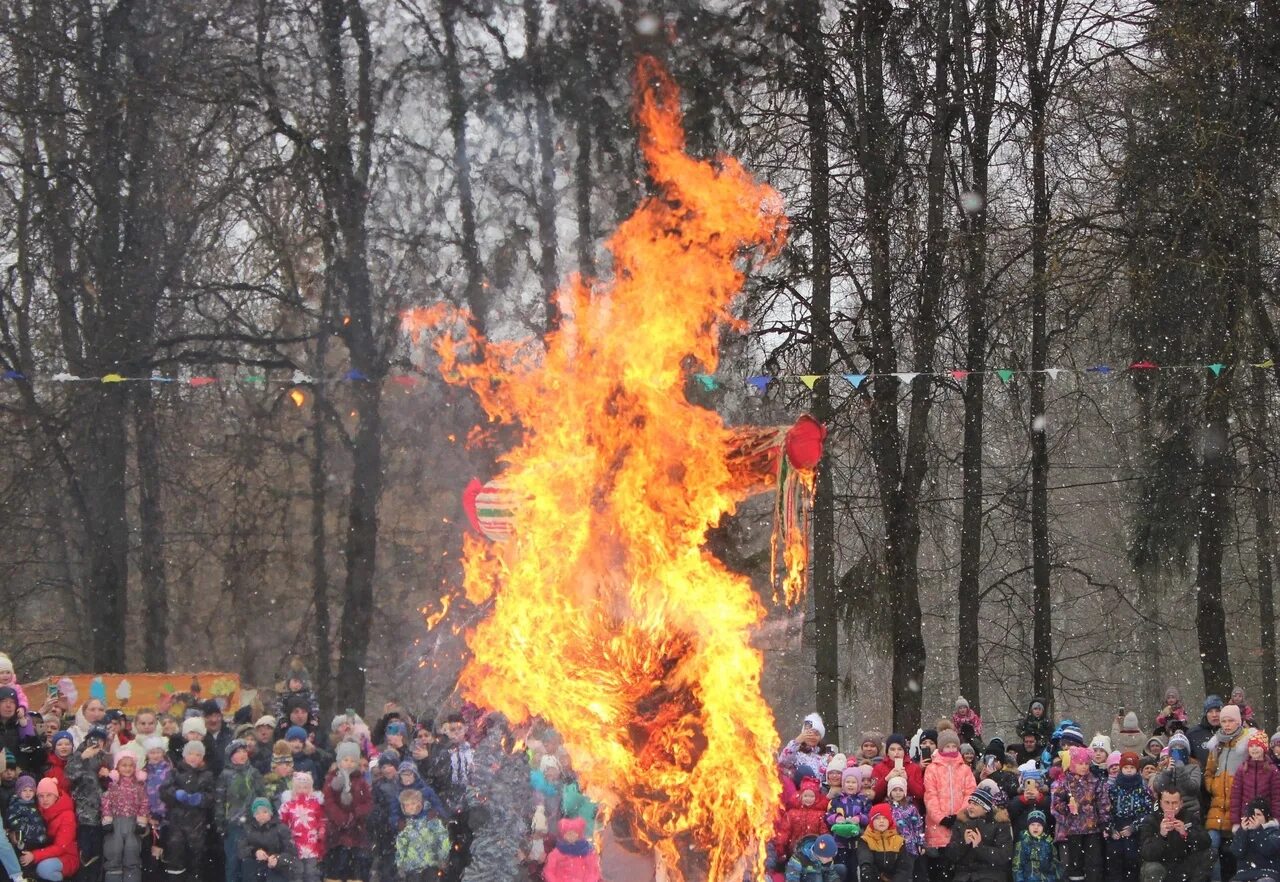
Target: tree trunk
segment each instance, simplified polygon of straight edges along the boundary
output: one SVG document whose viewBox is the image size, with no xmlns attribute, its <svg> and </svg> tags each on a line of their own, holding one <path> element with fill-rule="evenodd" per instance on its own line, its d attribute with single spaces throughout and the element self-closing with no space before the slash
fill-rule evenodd
<svg viewBox="0 0 1280 882">
<path fill-rule="evenodd" d="M 1197 596 L 1196 623 L 1204 684 L 1206 694 L 1228 695 L 1233 686 L 1226 636 L 1226 617 L 1223 602 L 1223 576 L 1224 532 L 1229 511 L 1230 484 L 1228 455 L 1231 390 L 1230 371 L 1225 371 L 1208 383 L 1201 471 L 1196 589 Z"/>
<path fill-rule="evenodd" d="M 558 329 L 562 320 L 561 309 L 556 296 L 558 284 L 557 256 L 558 248 L 556 224 L 557 201 L 555 190 L 555 156 L 545 63 L 545 53 L 541 43 L 541 0 L 523 0 L 525 22 L 526 56 L 530 73 L 530 88 L 533 94 L 535 130 L 539 161 L 539 184 L 535 198 L 540 252 L 538 266 L 546 312 L 545 325 L 547 333 Z"/>
<path fill-rule="evenodd" d="M 981 204 L 966 206 L 964 225 L 967 258 L 965 284 L 967 328 L 965 369 L 975 372 L 966 380 L 962 472 L 962 519 L 960 543 L 960 574 L 957 592 L 958 619 L 957 642 L 957 663 L 960 691 L 977 711 L 981 709 L 980 647 L 979 630 L 983 508 L 983 436 L 988 333 L 986 312 L 987 208 L 990 130 L 994 109 L 999 37 L 996 0 L 982 0 L 984 26 L 982 60 L 972 96 L 972 131 L 967 145 L 972 177 L 969 191 Z M 968 85 L 963 53 L 957 61 L 957 93 L 964 95 Z M 966 27 L 959 32 L 966 38 L 971 29 Z M 967 10 L 967 4 L 960 4 L 961 14 Z"/>
<path fill-rule="evenodd" d="M 318 703 L 323 713 L 331 712 L 334 707 L 334 686 L 332 672 L 332 658 L 333 640 L 329 596 L 327 527 L 327 446 L 326 415 L 318 408 L 313 408 L 311 429 L 312 445 L 310 477 L 311 587 L 315 616 L 314 642 L 315 676 Z M 328 335 L 323 333 L 318 337 L 315 363 L 318 371 L 326 361 Z M 326 317 L 330 314 L 326 305 L 321 314 Z"/>
<path fill-rule="evenodd" d="M 483 286 L 483 270 L 477 236 L 477 226 L 472 183 L 467 121 L 468 106 L 463 86 L 456 33 L 456 18 L 461 6 L 460 0 L 442 0 L 441 13 L 445 47 L 444 64 L 450 130 L 453 136 L 455 171 L 462 230 L 461 246 L 463 261 L 466 271 L 464 301 L 471 313 L 473 326 L 478 334 L 484 335 L 486 327 L 487 300 Z"/>
<path fill-rule="evenodd" d="M 810 373 L 819 376 L 812 389 L 812 413 L 825 426 L 832 418 L 830 378 L 832 347 L 831 310 L 831 246 L 830 235 L 828 114 L 826 103 L 826 50 L 821 24 L 821 0 L 805 0 L 800 10 L 803 32 L 803 68 L 808 144 L 810 203 L 809 234 L 811 241 L 811 322 Z M 836 599 L 835 508 L 833 477 L 827 463 L 819 469 L 813 511 L 813 578 L 816 706 L 823 718 L 832 743 L 839 743 L 840 717 L 838 619 Z"/>
<path fill-rule="evenodd" d="M 156 424 L 152 390 L 150 384 L 142 383 L 135 388 L 135 459 L 139 488 L 138 518 L 140 531 L 139 542 L 139 570 L 141 581 L 143 609 L 143 671 L 167 672 L 168 606 L 164 544 L 165 529 L 161 499 L 161 487 L 158 428 Z"/>
<path fill-rule="evenodd" d="M 1249 445 L 1252 470 L 1256 570 L 1259 607 L 1262 683 L 1261 696 L 1262 720 L 1272 731 L 1280 720 L 1277 696 L 1277 666 L 1274 591 L 1275 538 L 1271 506 L 1270 477 L 1265 441 L 1269 436 L 1266 383 L 1256 377 L 1250 387 L 1253 444 Z"/>
<path fill-rule="evenodd" d="M 126 427 L 126 390 L 123 384 L 92 384 L 80 394 L 81 404 L 80 414 L 85 423 L 82 446 L 77 457 L 87 506 L 85 531 L 88 542 L 88 580 L 85 586 L 91 649 L 91 662 L 97 672 L 127 672 L 125 649 L 127 645 L 128 527 L 126 468 L 128 445 Z"/>
<path fill-rule="evenodd" d="M 1033 693 L 1046 699 L 1052 709 L 1054 688 L 1050 585 L 1051 551 L 1049 538 L 1048 495 L 1049 461 L 1047 443 L 1046 387 L 1048 350 L 1048 242 L 1050 215 L 1050 199 L 1046 161 L 1047 143 L 1047 89 L 1039 55 L 1028 53 L 1027 63 L 1031 74 L 1030 100 L 1032 169 L 1031 292 L 1032 325 L 1030 391 L 1031 497 L 1033 654 L 1032 677 Z"/>
</svg>

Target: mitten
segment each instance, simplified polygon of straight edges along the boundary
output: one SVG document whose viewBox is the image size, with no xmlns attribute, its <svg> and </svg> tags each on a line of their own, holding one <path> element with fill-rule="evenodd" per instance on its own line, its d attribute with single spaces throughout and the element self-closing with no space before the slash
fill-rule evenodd
<svg viewBox="0 0 1280 882">
<path fill-rule="evenodd" d="M 198 807 L 202 805 L 204 797 L 204 794 L 197 792 L 188 794 L 187 804 L 193 807 Z"/>
<path fill-rule="evenodd" d="M 843 821 L 830 826 L 831 833 L 842 838 L 855 838 L 859 836 L 861 831 L 861 826 L 855 822 L 851 821 Z"/>
<path fill-rule="evenodd" d="M 184 789 L 179 789 L 175 791 L 175 799 L 180 803 L 187 804 L 188 794 Z"/>
</svg>

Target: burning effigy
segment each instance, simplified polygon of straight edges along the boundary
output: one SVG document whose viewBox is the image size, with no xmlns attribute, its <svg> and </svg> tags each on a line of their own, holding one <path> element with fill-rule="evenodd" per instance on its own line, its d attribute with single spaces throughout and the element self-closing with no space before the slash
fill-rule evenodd
<svg viewBox="0 0 1280 882">
<path fill-rule="evenodd" d="M 762 655 L 750 642 L 767 611 L 747 577 L 731 572 L 704 547 L 707 532 L 749 496 L 776 485 L 780 516 L 790 526 L 776 547 L 789 601 L 797 599 L 808 559 L 803 534 L 804 500 L 825 430 L 812 421 L 778 429 L 728 428 L 717 413 L 686 400 L 690 368 L 715 371 L 721 327 L 736 324 L 730 309 L 753 263 L 776 255 L 788 231 L 781 198 L 729 156 L 703 160 L 686 154 L 678 89 L 656 60 L 641 59 L 637 75 L 636 118 L 652 191 L 608 241 L 614 277 L 608 282 L 572 277 L 560 293 L 564 322 L 544 338 L 520 341 L 481 340 L 460 331 L 435 339 L 444 377 L 473 391 L 492 423 L 518 426 L 518 443 L 500 456 L 503 521 L 499 543 L 468 535 L 463 556 L 465 596 L 488 612 L 466 635 L 471 656 L 459 684 L 467 698 L 514 721 L 542 718 L 563 737 L 581 780 L 631 842 L 656 854 L 669 879 L 727 880 L 761 861 L 779 791 L 774 719 L 761 693 Z"/>
</svg>

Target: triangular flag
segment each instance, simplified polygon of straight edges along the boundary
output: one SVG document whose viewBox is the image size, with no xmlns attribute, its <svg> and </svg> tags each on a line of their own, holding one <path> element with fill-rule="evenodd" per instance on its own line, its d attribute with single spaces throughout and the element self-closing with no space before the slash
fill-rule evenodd
<svg viewBox="0 0 1280 882">
<path fill-rule="evenodd" d="M 393 382 L 407 389 L 413 388 L 417 383 L 417 377 L 410 375 L 396 375 L 391 378 Z"/>
<path fill-rule="evenodd" d="M 1008 385 L 1014 375 L 1014 371 L 1010 369 L 998 369 L 996 372 L 1001 381 Z"/>
<path fill-rule="evenodd" d="M 920 374 L 916 373 L 911 373 L 902 372 L 893 374 L 901 383 L 909 385 Z"/>
<path fill-rule="evenodd" d="M 294 384 L 307 384 L 315 382 L 313 378 L 300 370 L 295 370 L 291 382 Z"/>
<path fill-rule="evenodd" d="M 700 373 L 694 375 L 694 379 L 698 382 L 703 389 L 707 391 L 715 391 L 718 387 L 718 383 L 714 376 Z"/>
<path fill-rule="evenodd" d="M 102 383 L 122 383 L 126 380 L 123 376 L 117 373 L 110 373 L 103 376 L 100 381 Z"/>
<path fill-rule="evenodd" d="M 1111 367 L 1107 365 L 1104 364 L 1092 366 L 1086 369 L 1087 371 L 1105 375 L 1111 374 Z"/>
<path fill-rule="evenodd" d="M 216 383 L 217 379 L 211 376 L 198 376 L 190 378 L 189 383 L 192 387 L 201 387 L 210 385 Z"/>
<path fill-rule="evenodd" d="M 81 379 L 69 373 L 62 372 L 54 375 L 51 379 L 55 382 L 73 382 Z"/>
<path fill-rule="evenodd" d="M 1269 358 L 1264 361 L 1252 365 L 1257 368 L 1269 369 L 1275 367 L 1275 362 Z"/>
<path fill-rule="evenodd" d="M 1154 370 L 1158 369 L 1158 365 L 1148 360 L 1136 361 L 1130 365 L 1130 370 Z"/>
<path fill-rule="evenodd" d="M 821 375 L 802 375 L 800 378 L 803 383 L 811 390 L 813 390 L 815 384 Z"/>
<path fill-rule="evenodd" d="M 1213 373 L 1215 377 L 1220 375 L 1225 366 L 1224 364 L 1218 363 L 1214 363 L 1207 366 L 1209 370 Z"/>
<path fill-rule="evenodd" d="M 964 381 L 969 375 L 971 371 L 958 369 L 950 371 L 950 376 L 958 382 Z"/>
<path fill-rule="evenodd" d="M 367 381 L 367 376 L 357 369 L 351 368 L 343 377 L 343 381 L 350 381 L 354 382 Z"/>
<path fill-rule="evenodd" d="M 253 385 L 264 385 L 266 381 L 265 377 L 261 375 L 249 375 L 244 378 L 244 382 Z"/>
<path fill-rule="evenodd" d="M 21 372 L 10 369 L 4 372 L 3 379 L 8 380 L 25 380 L 26 378 Z"/>
<path fill-rule="evenodd" d="M 746 384 L 762 394 L 766 392 L 771 379 L 770 377 L 762 375 L 746 377 Z"/>
<path fill-rule="evenodd" d="M 1045 372 L 1050 378 L 1052 380 L 1056 381 L 1058 377 L 1062 370 L 1061 368 L 1055 368 L 1046 368 Z"/>
<path fill-rule="evenodd" d="M 844 378 L 856 389 L 860 388 L 867 378 L 867 374 L 843 374 Z"/>
</svg>

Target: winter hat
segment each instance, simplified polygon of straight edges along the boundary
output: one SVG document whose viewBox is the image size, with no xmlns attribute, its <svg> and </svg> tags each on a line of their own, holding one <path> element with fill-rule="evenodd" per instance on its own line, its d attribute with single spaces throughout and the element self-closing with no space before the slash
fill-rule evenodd
<svg viewBox="0 0 1280 882">
<path fill-rule="evenodd" d="M 1204 701 L 1203 710 L 1206 715 L 1211 710 L 1221 710 L 1224 705 L 1223 700 L 1218 695 L 1208 695 Z"/>
<path fill-rule="evenodd" d="M 272 752 L 273 756 L 273 762 L 278 762 L 285 761 L 292 762 L 292 751 L 288 741 L 281 738 L 274 743 Z"/>
<path fill-rule="evenodd" d="M 886 803 L 878 803 L 871 808 L 869 815 L 869 825 L 878 817 L 882 817 L 889 821 L 889 830 L 896 830 L 896 824 L 894 820 L 891 807 Z"/>
<path fill-rule="evenodd" d="M 843 772 L 848 766 L 848 762 L 847 757 L 843 754 L 836 754 L 829 762 L 827 768 L 829 773 L 830 771 Z"/>
<path fill-rule="evenodd" d="M 117 708 L 106 710 L 104 717 L 104 721 L 108 723 L 117 721 L 122 723 L 127 721 L 126 714 L 121 710 Z M 0 689 L 0 693 L 4 690 Z"/>
<path fill-rule="evenodd" d="M 284 741 L 301 741 L 305 742 L 307 739 L 307 733 L 305 729 L 299 726 L 290 726 L 286 731 Z"/>
<path fill-rule="evenodd" d="M 851 779 L 855 779 L 861 783 L 863 776 L 862 766 L 847 766 L 842 773 L 842 784 Z"/>
<path fill-rule="evenodd" d="M 19 777 L 15 783 L 15 792 L 19 792 L 27 787 L 36 788 L 36 782 L 34 778 L 29 775 L 24 774 Z"/>
<path fill-rule="evenodd" d="M 113 758 L 112 768 L 118 769 L 120 761 L 124 758 L 130 758 L 134 760 L 135 766 L 135 770 L 141 770 L 145 762 L 145 756 L 140 756 L 141 749 L 133 747 L 137 742 L 131 742 L 120 748 Z"/>
<path fill-rule="evenodd" d="M 1170 737 L 1167 747 L 1170 751 L 1180 750 L 1187 754 L 1190 754 L 1190 745 L 1189 741 L 1185 735 L 1179 732 Z"/>
<path fill-rule="evenodd" d="M 878 750 L 883 740 L 883 734 L 875 730 L 870 730 L 863 733 L 862 737 L 859 743 L 860 747 L 864 746 L 869 743 L 874 744 Z"/>
<path fill-rule="evenodd" d="M 45 777 L 39 783 L 36 789 L 37 795 L 45 794 L 49 794 L 57 796 L 59 792 L 57 781 L 53 778 Z"/>
<path fill-rule="evenodd" d="M 1106 764 L 1107 768 L 1114 766 L 1121 765 L 1122 754 L 1118 751 L 1113 751 L 1108 754 Z"/>
<path fill-rule="evenodd" d="M 1160 749 L 1166 746 L 1166 742 L 1161 736 L 1155 735 L 1148 739 L 1144 747 L 1149 748 L 1153 743 L 1157 744 Z"/>
<path fill-rule="evenodd" d="M 1138 764 L 1139 772 L 1148 767 L 1154 767 L 1158 765 L 1156 758 L 1149 756 L 1143 756 Z M 1162 749 L 1167 751 L 1167 748 Z"/>
<path fill-rule="evenodd" d="M 1044 812 L 1038 809 L 1036 809 L 1029 812 L 1026 819 L 1028 826 L 1032 823 L 1039 823 L 1043 826 L 1047 825 L 1047 820 Z"/>
<path fill-rule="evenodd" d="M 539 770 L 545 775 L 553 769 L 559 771 L 561 770 L 561 765 L 557 757 L 553 754 L 546 754 L 541 759 L 539 763 Z"/>
<path fill-rule="evenodd" d="M 1042 782 L 1044 777 L 1041 769 L 1036 765 L 1033 759 L 1019 768 L 1020 781 L 1025 782 L 1029 780 L 1034 780 L 1038 782 Z"/>
<path fill-rule="evenodd" d="M 1278 732 L 1271 736 L 1270 743 L 1273 746 L 1280 743 L 1280 731 L 1276 731 Z"/>
<path fill-rule="evenodd" d="M 986 790 L 982 788 L 977 788 L 969 795 L 968 802 L 975 804 L 983 808 L 987 811 L 992 811 L 995 807 L 995 802 L 993 796 Z"/>
<path fill-rule="evenodd" d="M 167 740 L 161 736 L 149 736 L 143 742 L 144 750 L 148 752 L 152 750 L 163 750 L 167 751 L 168 747 Z"/>
<path fill-rule="evenodd" d="M 339 761 L 345 758 L 359 761 L 361 754 L 359 745 L 350 741 L 343 741 L 337 745 L 335 753 L 335 758 Z"/>
<path fill-rule="evenodd" d="M 1006 746 L 1003 739 L 994 736 L 988 743 L 985 748 L 984 753 L 995 757 L 1000 763 L 1004 762 L 1006 750 Z"/>
<path fill-rule="evenodd" d="M 211 698 L 200 704 L 200 709 L 203 715 L 207 716 L 214 715 L 223 715 L 223 709 L 216 699 Z"/>
<path fill-rule="evenodd" d="M 920 740 L 922 742 L 926 740 L 931 741 L 937 745 L 939 734 L 937 729 L 921 729 Z"/>
<path fill-rule="evenodd" d="M 71 741 L 74 745 L 74 739 L 70 732 L 65 730 L 60 730 L 54 734 L 51 744 L 55 748 L 61 740 Z"/>
<path fill-rule="evenodd" d="M 203 738 L 207 733 L 206 725 L 201 717 L 190 717 L 182 722 L 181 732 L 184 737 L 194 732 Z"/>
<path fill-rule="evenodd" d="M 8 655 L 4 654 L 0 654 L 0 672 L 15 673 L 15 669 L 12 661 Z"/>
<path fill-rule="evenodd" d="M 891 746 L 896 744 L 902 747 L 905 752 L 908 748 L 908 741 L 906 737 L 899 733 L 892 733 L 884 740 L 885 751 Z"/>
<path fill-rule="evenodd" d="M 1091 762 L 1093 756 L 1091 751 L 1086 748 L 1077 746 L 1069 749 L 1069 761 L 1071 765 L 1081 764 L 1082 763 L 1087 764 Z"/>
<path fill-rule="evenodd" d="M 0 701 L 7 699 L 17 701 L 17 692 L 12 686 L 2 686 L 0 689 Z"/>
<path fill-rule="evenodd" d="M 392 748 L 386 748 L 378 755 L 378 765 L 389 765 L 397 768 L 401 762 L 401 758 L 399 752 Z"/>
<path fill-rule="evenodd" d="M 830 833 L 820 835 L 815 841 L 812 848 L 812 854 L 817 857 L 822 858 L 834 858 L 837 853 L 837 845 L 834 837 Z"/>
<path fill-rule="evenodd" d="M 1046 710 L 1044 702 L 1038 699 L 1034 699 L 1030 704 L 1029 709 L 1033 711 L 1038 707 L 1042 712 Z"/>
<path fill-rule="evenodd" d="M 1122 726 L 1122 731 L 1131 732 L 1135 732 L 1140 731 L 1140 725 L 1137 713 L 1133 711 L 1128 711 L 1123 719 Z"/>
<path fill-rule="evenodd" d="M 945 750 L 948 748 L 958 748 L 960 745 L 960 740 L 957 734 L 950 729 L 939 734 L 936 742 L 940 750 Z"/>
<path fill-rule="evenodd" d="M 304 785 L 310 785 L 314 786 L 314 780 L 310 773 L 306 772 L 295 772 L 292 777 L 292 781 L 295 791 L 300 782 Z"/>
<path fill-rule="evenodd" d="M 976 756 L 976 750 L 970 742 L 966 741 L 962 741 L 959 748 L 961 754 L 970 757 Z"/>
<path fill-rule="evenodd" d="M 564 837 L 572 832 L 576 832 L 580 839 L 585 838 L 586 826 L 586 821 L 582 818 L 574 817 L 576 818 L 562 818 L 559 823 L 558 828 L 560 837 Z"/>
<path fill-rule="evenodd" d="M 226 756 L 229 760 L 238 752 L 243 751 L 248 752 L 248 744 L 243 740 L 238 738 L 231 741 L 228 746 L 226 752 Z"/>
<path fill-rule="evenodd" d="M 185 744 L 182 750 L 182 758 L 189 759 L 193 756 L 199 756 L 203 758 L 205 755 L 205 748 L 203 743 L 199 741 L 190 741 Z"/>
<path fill-rule="evenodd" d="M 1140 759 L 1137 753 L 1132 751 L 1124 751 L 1119 758 L 1120 767 L 1131 766 L 1137 767 L 1140 761 Z"/>
<path fill-rule="evenodd" d="M 825 738 L 825 726 L 820 715 L 816 712 L 810 714 L 805 717 L 803 722 L 809 724 L 817 733 L 820 739 Z"/>
<path fill-rule="evenodd" d="M 966 710 L 970 708 L 969 702 L 962 696 L 957 698 L 955 705 L 955 710 L 957 711 Z"/>
<path fill-rule="evenodd" d="M 886 786 L 886 794 L 890 793 L 896 789 L 900 789 L 905 793 L 909 792 L 908 782 L 906 778 L 900 775 L 894 775 L 888 778 Z"/>
<path fill-rule="evenodd" d="M 258 719 L 254 725 L 255 729 L 263 726 L 267 726 L 274 730 L 278 724 L 278 723 L 275 717 L 270 715 L 264 715 Z"/>
<path fill-rule="evenodd" d="M 390 736 L 395 735 L 403 737 L 407 737 L 408 731 L 407 725 L 403 721 L 395 720 L 386 725 L 386 735 Z"/>
<path fill-rule="evenodd" d="M 1059 737 L 1059 743 L 1064 747 L 1068 746 L 1068 742 L 1073 742 L 1079 746 L 1083 746 L 1085 742 L 1083 732 L 1073 724 L 1064 726 Z"/>
<path fill-rule="evenodd" d="M 1252 747 L 1256 744 L 1262 748 L 1264 752 L 1269 748 L 1270 742 L 1266 733 L 1260 730 L 1254 730 L 1248 741 L 1248 747 Z"/>
<path fill-rule="evenodd" d="M 271 802 L 267 799 L 263 797 L 258 797 L 253 800 L 251 804 L 251 814 L 256 814 L 261 809 L 272 810 Z"/>
<path fill-rule="evenodd" d="M 410 760 L 402 761 L 397 768 L 398 773 L 412 773 L 416 775 L 418 774 L 418 770 L 416 764 Z"/>
<path fill-rule="evenodd" d="M 1103 750 L 1109 754 L 1111 751 L 1110 737 L 1098 732 L 1093 738 L 1089 745 L 1090 750 Z"/>
<path fill-rule="evenodd" d="M 106 729 L 98 726 L 94 726 L 88 730 L 85 737 L 85 741 L 95 740 L 104 743 L 108 741 L 109 735 Z"/>
</svg>

